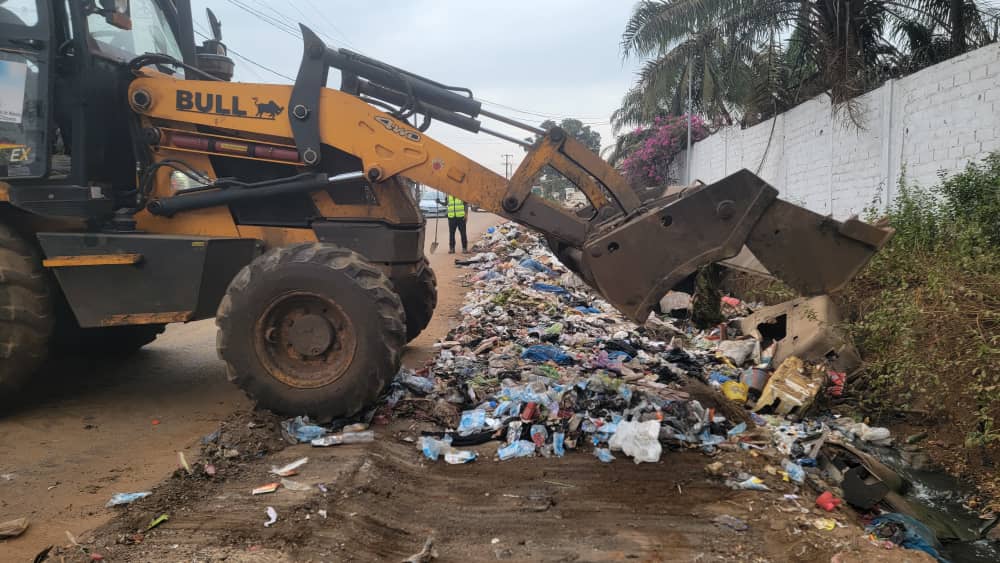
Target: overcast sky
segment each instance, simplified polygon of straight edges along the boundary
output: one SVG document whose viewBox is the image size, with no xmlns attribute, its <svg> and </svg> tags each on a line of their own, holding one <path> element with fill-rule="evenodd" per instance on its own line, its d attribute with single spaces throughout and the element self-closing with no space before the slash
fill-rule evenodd
<svg viewBox="0 0 1000 563">
<path fill-rule="evenodd" d="M 516 109 L 487 104 L 489 109 L 536 125 L 547 118 L 577 117 L 601 132 L 603 145 L 612 143 L 609 117 L 632 82 L 636 61 L 623 64 L 618 43 L 634 2 L 627 0 L 507 0 L 500 2 L 445 0 L 192 0 L 196 30 L 208 32 L 204 8 L 210 6 L 222 22 L 224 42 L 233 51 L 287 76 L 295 77 L 301 56 L 301 41 L 236 5 L 241 4 L 277 21 L 304 23 L 335 47 L 345 47 L 447 84 L 470 88 L 478 98 Z M 512 154 L 518 163 L 525 152 L 519 147 L 483 134 L 470 134 L 436 122 L 427 133 L 493 170 L 503 174 L 502 154 Z M 249 82 L 289 82 L 234 55 L 237 65 L 235 80 Z M 525 135 L 495 123 L 490 125 L 485 125 L 523 138 Z M 339 79 L 331 78 L 330 86 L 339 86 Z"/>
</svg>

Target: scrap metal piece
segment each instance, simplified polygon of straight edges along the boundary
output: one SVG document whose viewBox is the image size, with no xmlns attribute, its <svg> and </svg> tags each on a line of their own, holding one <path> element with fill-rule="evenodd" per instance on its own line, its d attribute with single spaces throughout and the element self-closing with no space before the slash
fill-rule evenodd
<svg viewBox="0 0 1000 563">
<path fill-rule="evenodd" d="M 769 346 L 771 340 L 778 343 L 772 360 L 775 365 L 781 365 L 787 358 L 794 356 L 810 361 L 828 360 L 834 369 L 849 373 L 860 367 L 862 361 L 858 352 L 848 337 L 839 330 L 840 316 L 831 298 L 825 295 L 812 298 L 799 298 L 759 310 L 740 321 L 740 331 L 761 341 L 763 347 Z"/>
</svg>

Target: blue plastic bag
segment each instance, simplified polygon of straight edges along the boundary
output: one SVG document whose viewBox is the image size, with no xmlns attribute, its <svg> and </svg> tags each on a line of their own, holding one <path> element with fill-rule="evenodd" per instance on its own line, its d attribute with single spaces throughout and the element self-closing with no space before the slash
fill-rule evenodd
<svg viewBox="0 0 1000 563">
<path fill-rule="evenodd" d="M 542 283 L 534 283 L 531 287 L 536 290 L 561 295 L 568 295 L 569 293 L 567 290 L 560 286 Z"/>
<path fill-rule="evenodd" d="M 555 272 L 539 262 L 531 258 L 526 258 L 518 264 L 522 267 L 536 272 L 545 274 L 551 277 L 555 277 L 556 276 Z"/>
<path fill-rule="evenodd" d="M 553 435 L 553 442 L 552 442 L 554 454 L 559 457 L 563 457 L 565 453 L 565 434 L 562 432 L 555 432 Z"/>
<path fill-rule="evenodd" d="M 324 427 L 311 424 L 300 415 L 291 420 L 287 420 L 282 423 L 286 431 L 289 435 L 293 436 L 301 443 L 308 443 L 315 439 L 322 437 L 328 432 Z"/>
<path fill-rule="evenodd" d="M 573 364 L 573 358 L 564 352 L 560 348 L 550 345 L 535 345 L 527 348 L 522 352 L 521 358 L 539 362 L 553 361 L 561 365 Z"/>
</svg>

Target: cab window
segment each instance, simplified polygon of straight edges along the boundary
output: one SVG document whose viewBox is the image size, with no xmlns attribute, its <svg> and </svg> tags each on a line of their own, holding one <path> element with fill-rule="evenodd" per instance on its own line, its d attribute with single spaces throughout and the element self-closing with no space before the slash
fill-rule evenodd
<svg viewBox="0 0 1000 563">
<path fill-rule="evenodd" d="M 101 14 L 90 14 L 87 19 L 91 48 L 100 55 L 124 62 L 144 53 L 162 53 L 178 59 L 182 59 L 182 53 L 165 14 L 155 0 L 131 0 L 130 5 L 132 30 L 123 30 L 110 25 Z"/>
<path fill-rule="evenodd" d="M 35 26 L 38 22 L 38 14 L 36 0 L 0 0 L 0 24 L 4 24 L 29 26 Z"/>
</svg>

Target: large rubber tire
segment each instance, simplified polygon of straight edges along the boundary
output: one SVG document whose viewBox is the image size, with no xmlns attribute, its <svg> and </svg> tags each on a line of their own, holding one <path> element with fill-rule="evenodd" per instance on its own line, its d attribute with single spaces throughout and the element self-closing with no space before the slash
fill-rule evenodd
<svg viewBox="0 0 1000 563">
<path fill-rule="evenodd" d="M 49 278 L 42 267 L 40 257 L 33 247 L 9 227 L 0 223 L 0 401 L 12 398 L 14 393 L 42 364 L 48 357 L 49 341 L 53 328 L 53 310 Z"/>
<path fill-rule="evenodd" d="M 398 371 L 406 331 L 402 304 L 389 279 L 357 253 L 332 244 L 308 243 L 269 250 L 245 267 L 233 278 L 216 314 L 218 356 L 227 363 L 228 377 L 262 407 L 286 415 L 308 415 L 321 421 L 354 415 L 375 401 Z M 308 335 L 326 331 L 328 339 L 307 352 L 298 348 L 303 342 L 299 326 L 328 323 Z"/>
<path fill-rule="evenodd" d="M 437 285 L 436 276 L 427 259 L 423 257 L 414 274 L 403 279 L 393 280 L 395 285 L 402 300 L 406 316 L 406 341 L 409 342 L 415 339 L 428 325 L 436 308 L 437 300 Z"/>
</svg>

